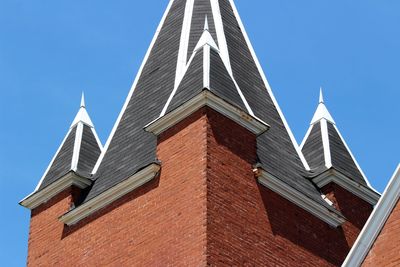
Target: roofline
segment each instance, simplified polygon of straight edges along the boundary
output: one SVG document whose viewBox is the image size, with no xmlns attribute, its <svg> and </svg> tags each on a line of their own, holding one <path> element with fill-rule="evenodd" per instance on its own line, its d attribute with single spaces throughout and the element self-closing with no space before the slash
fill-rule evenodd
<svg viewBox="0 0 400 267">
<path fill-rule="evenodd" d="M 310 169 L 308 163 L 299 147 L 299 146 L 290 127 L 289 126 L 287 121 L 273 93 L 269 83 L 264 72 L 249 38 L 243 23 L 233 0 L 229 0 L 234 14 L 238 22 L 247 45 L 249 49 L 253 59 L 255 63 L 266 88 L 277 110 L 279 115 L 282 120 L 287 132 L 298 155 L 305 169 L 309 171 Z"/>
<path fill-rule="evenodd" d="M 343 263 L 342 267 L 356 267 L 361 266 L 375 241 L 385 224 L 395 206 L 399 199 L 400 195 L 400 163 L 396 170 L 384 192 L 382 196 L 368 220 L 357 239 L 351 250 Z"/>
<path fill-rule="evenodd" d="M 118 126 L 126 109 L 135 90 L 144 68 L 145 64 L 146 64 L 152 50 L 158 37 L 163 25 L 170 10 L 175 0 L 170 0 L 166 10 L 164 13 L 162 18 L 158 26 L 155 34 L 146 53 L 135 79 L 126 99 L 123 107 L 120 113 L 107 140 L 103 150 L 93 169 L 92 174 L 96 173 L 105 155 L 114 136 Z"/>
<path fill-rule="evenodd" d="M 355 164 L 357 168 L 360 172 L 365 181 L 370 188 L 371 189 L 377 193 L 379 192 L 373 187 L 363 171 L 360 166 L 350 148 L 336 125 L 337 124 L 332 124 L 334 128 L 337 132 L 342 141 L 350 155 Z"/>
<path fill-rule="evenodd" d="M 139 171 L 127 179 L 123 181 L 103 192 L 99 195 L 93 198 L 72 210 L 66 213 L 59 218 L 60 221 L 68 225 L 72 225 L 77 223 L 81 220 L 89 216 L 99 210 L 103 208 L 127 194 L 155 178 L 161 168 L 159 164 L 153 163 L 143 169 Z"/>
<path fill-rule="evenodd" d="M 254 169 L 257 173 L 259 183 L 273 191 L 294 204 L 310 213 L 325 222 L 331 226 L 336 228 L 343 224 L 346 220 L 345 218 L 339 211 L 333 212 L 323 205 L 306 196 L 266 171 L 261 168 Z M 321 200 L 325 200 L 322 197 L 321 195 Z"/>
<path fill-rule="evenodd" d="M 144 127 L 145 130 L 154 134 L 158 135 L 189 116 L 202 107 L 207 106 L 229 118 L 258 136 L 268 130 L 270 126 L 261 120 L 232 105 L 205 88 L 201 93 L 191 99 L 165 115 L 151 122 Z"/>
<path fill-rule="evenodd" d="M 20 205 L 25 207 L 31 210 L 35 208 L 48 201 L 59 193 L 63 191 L 73 185 L 83 189 L 91 185 L 92 181 L 90 179 L 80 176 L 74 171 L 70 171 L 62 177 L 53 183 L 43 189 L 39 191 L 36 191 L 29 195 L 19 202 Z"/>
<path fill-rule="evenodd" d="M 359 197 L 367 202 L 372 205 L 376 205 L 381 195 L 370 188 L 352 180 L 348 177 L 339 171 L 332 168 L 324 172 L 313 178 L 312 179 L 313 183 L 317 185 L 320 189 L 332 182 L 335 183 L 343 188 Z"/>
<path fill-rule="evenodd" d="M 60 151 L 64 145 L 68 137 L 72 131 L 73 128 L 69 128 L 69 129 L 62 142 L 61 143 L 61 144 L 57 150 L 49 164 L 40 180 L 39 181 L 35 189 L 34 188 L 34 192 L 29 195 L 29 196 L 38 191 L 42 184 L 49 171 L 55 160 Z"/>
</svg>

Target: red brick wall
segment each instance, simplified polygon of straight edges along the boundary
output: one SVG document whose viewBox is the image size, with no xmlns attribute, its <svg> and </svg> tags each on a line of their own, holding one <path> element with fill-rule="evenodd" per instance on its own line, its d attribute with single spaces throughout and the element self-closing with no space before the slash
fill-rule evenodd
<svg viewBox="0 0 400 267">
<path fill-rule="evenodd" d="M 339 266 L 347 254 L 359 228 L 352 224 L 342 228 L 334 229 L 312 215 L 257 183 L 252 171 L 252 166 L 256 161 L 256 140 L 254 135 L 225 117 L 209 109 L 202 109 L 159 136 L 157 154 L 162 163 L 161 175 L 157 178 L 72 227 L 64 226 L 57 218 L 67 211 L 71 201 L 70 192 L 65 192 L 32 212 L 28 261 L 28 266 L 203 266 L 207 265 L 216 266 Z M 349 204 L 354 199 L 348 198 Z"/>
<path fill-rule="evenodd" d="M 373 208 L 369 203 L 354 195 L 340 186 L 333 183 L 331 183 L 322 188 L 322 192 L 326 195 L 329 200 L 333 202 L 334 207 L 342 213 L 346 217 L 347 221 L 342 227 L 343 227 L 347 241 L 350 246 L 353 246 L 359 234 L 369 217 L 372 212 Z"/>
<path fill-rule="evenodd" d="M 362 266 L 369 266 L 373 267 L 380 266 L 395 267 L 400 266 L 400 253 L 399 249 L 400 239 L 400 202 L 399 200 L 396 206 L 391 214 L 382 230 L 368 254 Z"/>
<path fill-rule="evenodd" d="M 176 126 L 161 137 L 158 148 L 158 156 L 162 163 L 162 169 L 160 177 L 120 199 L 96 214 L 72 227 L 65 227 L 57 218 L 67 211 L 70 203 L 69 192 L 63 193 L 46 205 L 33 211 L 31 222 L 28 263 L 29 266 L 162 266 L 204 266 L 206 262 L 206 181 L 205 177 L 206 161 L 206 119 L 200 112 Z"/>
<path fill-rule="evenodd" d="M 337 195 L 340 201 L 344 201 L 343 210 L 351 210 L 357 214 L 363 213 L 359 220 L 364 222 L 360 225 L 347 222 L 342 228 L 334 229 L 322 221 L 273 192 L 258 184 L 252 172 L 252 166 L 256 161 L 256 143 L 255 136 L 233 122 L 215 112 L 209 111 L 207 185 L 208 189 L 207 198 L 208 207 L 207 252 L 209 264 L 217 266 L 341 266 L 351 247 L 372 209 L 367 203 L 338 189 L 341 195 Z M 360 211 L 352 209 L 354 207 L 363 207 Z M 347 209 L 346 205 L 352 208 Z"/>
</svg>

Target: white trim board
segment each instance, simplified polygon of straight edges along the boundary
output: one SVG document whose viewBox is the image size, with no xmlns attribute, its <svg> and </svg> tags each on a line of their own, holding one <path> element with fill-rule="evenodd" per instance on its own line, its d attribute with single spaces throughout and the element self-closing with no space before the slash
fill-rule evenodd
<svg viewBox="0 0 400 267">
<path fill-rule="evenodd" d="M 357 239 L 350 252 L 344 262 L 342 267 L 356 267 L 361 266 L 386 222 L 395 206 L 398 202 L 400 197 L 400 163 L 396 170 L 384 192 L 382 196 L 371 215 Z"/>
<path fill-rule="evenodd" d="M 111 132 L 107 140 L 103 150 L 92 172 L 92 175 L 96 173 L 106 153 L 118 127 L 122 118 L 122 117 L 126 110 L 130 100 L 135 90 L 144 68 L 145 64 L 146 64 L 152 50 L 161 30 L 164 23 L 175 0 L 170 0 L 166 10 L 159 24 L 155 34 L 147 51 L 138 72 L 131 88 L 125 102 L 123 107 Z"/>
<path fill-rule="evenodd" d="M 298 155 L 306 170 L 311 170 L 301 150 L 300 149 L 298 144 L 292 132 L 274 95 L 265 74 L 263 70 L 253 47 L 251 43 L 240 16 L 235 5 L 233 0 L 229 0 L 233 11 L 236 18 L 238 22 L 251 54 L 260 74 L 264 82 L 264 84 L 278 112 L 289 135 L 293 145 L 298 154 Z"/>
<path fill-rule="evenodd" d="M 153 163 L 122 182 L 109 189 L 92 199 L 86 202 L 72 210 L 66 213 L 59 218 L 60 221 L 68 225 L 72 225 L 87 217 L 97 211 L 103 208 L 139 187 L 152 180 L 158 173 L 160 169 L 160 165 Z"/>
<path fill-rule="evenodd" d="M 34 191 L 34 192 L 27 196 L 27 198 L 33 194 L 38 191 L 42 184 L 50 169 L 59 153 L 61 149 L 64 145 L 66 141 L 66 140 L 70 134 L 72 130 L 72 128 L 70 128 L 64 138 L 61 144 L 57 150 L 50 163 L 46 169 L 44 173 L 36 187 Z"/>
<path fill-rule="evenodd" d="M 150 123 L 144 127 L 146 131 L 151 132 L 156 135 L 158 135 L 184 119 L 202 107 L 207 106 L 227 117 L 244 127 L 256 135 L 260 135 L 269 129 L 269 125 L 257 118 L 250 115 L 220 98 L 208 90 L 204 90 L 204 91 L 174 110 Z"/>
<path fill-rule="evenodd" d="M 344 217 L 331 211 L 327 208 L 304 195 L 280 180 L 269 173 L 259 168 L 257 172 L 259 173 L 258 181 L 260 184 L 266 187 L 308 212 L 335 228 L 340 226 L 346 221 Z M 321 200 L 323 200 L 322 197 L 321 195 Z"/>
<path fill-rule="evenodd" d="M 340 186 L 346 190 L 352 193 L 374 206 L 378 201 L 380 197 L 380 194 L 376 192 L 367 186 L 365 186 L 354 181 L 345 175 L 333 169 L 331 169 L 319 175 L 312 179 L 313 183 L 317 185 L 320 189 L 332 182 Z"/>
<path fill-rule="evenodd" d="M 33 193 L 22 200 L 21 200 L 19 204 L 31 210 L 48 201 L 55 196 L 66 189 L 74 185 L 82 189 L 83 189 L 91 185 L 92 181 L 89 179 L 82 177 L 78 175 L 75 172 L 71 171 L 53 183 L 41 190 Z"/>
</svg>

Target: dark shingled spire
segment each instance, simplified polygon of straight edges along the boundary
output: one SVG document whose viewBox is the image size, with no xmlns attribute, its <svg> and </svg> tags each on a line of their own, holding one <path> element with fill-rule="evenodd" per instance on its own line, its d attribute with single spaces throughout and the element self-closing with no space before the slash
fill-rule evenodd
<svg viewBox="0 0 400 267">
<path fill-rule="evenodd" d="M 61 178 L 68 173 L 72 171 L 81 176 L 88 178 L 102 150 L 102 146 L 94 129 L 94 126 L 86 110 L 84 96 L 82 95 L 81 105 L 80 109 L 73 122 L 64 140 L 45 173 L 36 190 L 39 191 L 45 188 Z"/>
<path fill-rule="evenodd" d="M 349 148 L 342 137 L 331 115 L 326 107 L 321 90 L 319 104 L 311 123 L 311 125 L 302 145 L 302 151 L 308 162 L 311 168 L 314 172 L 319 173 L 329 169 L 334 169 L 345 175 L 354 181 L 363 185 L 370 187 L 369 183 L 352 154 Z"/>
<path fill-rule="evenodd" d="M 229 0 L 171 0 L 144 60 L 124 106 L 102 153 L 94 169 L 94 185 L 87 197 L 86 202 L 125 180 L 156 160 L 156 136 L 144 130 L 144 126 L 162 117 L 205 88 L 223 100 L 271 126 L 269 131 L 258 137 L 258 160 L 264 170 L 307 197 L 319 203 L 326 204 L 322 199 L 320 193 L 305 176 L 309 167 L 300 150 L 282 114 L 248 39 L 233 2 Z M 197 46 L 202 43 L 202 37 L 211 42 L 209 83 L 205 87 L 202 75 L 204 71 L 204 51 L 197 50 Z M 206 30 L 203 23 L 207 16 L 207 25 Z"/>
</svg>

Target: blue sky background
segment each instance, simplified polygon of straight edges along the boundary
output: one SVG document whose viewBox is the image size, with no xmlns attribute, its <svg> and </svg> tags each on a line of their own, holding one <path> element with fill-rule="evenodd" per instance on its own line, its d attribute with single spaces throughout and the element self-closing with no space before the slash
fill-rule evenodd
<svg viewBox="0 0 400 267">
<path fill-rule="evenodd" d="M 86 92 L 87 107 L 103 143 L 108 136 L 122 106 L 167 3 L 168 0 L 120 1 L 88 0 L 78 1 L 64 0 L 52 1 L 0 0 L 0 219 L 0 266 L 24 266 L 26 259 L 30 212 L 16 204 L 33 190 L 61 142 L 79 107 L 81 90 Z M 299 143 L 304 135 L 317 105 L 319 87 L 324 86 L 326 102 L 341 131 L 366 174 L 377 189 L 382 191 L 400 159 L 399 125 L 400 73 L 400 1 L 396 0 L 302 0 L 235 0 L 249 35 L 277 99 Z"/>
</svg>

